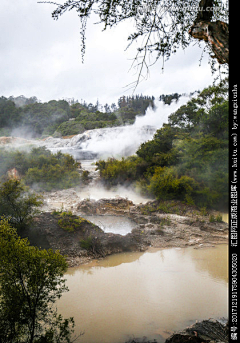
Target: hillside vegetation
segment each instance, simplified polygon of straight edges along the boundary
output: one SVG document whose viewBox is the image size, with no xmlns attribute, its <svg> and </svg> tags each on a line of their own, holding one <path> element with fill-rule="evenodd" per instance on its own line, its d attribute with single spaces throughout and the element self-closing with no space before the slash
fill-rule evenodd
<svg viewBox="0 0 240 343">
<path fill-rule="evenodd" d="M 119 160 L 110 158 L 106 161 L 100 160 L 97 164 L 102 180 L 109 185 L 133 183 L 139 187 L 143 193 L 152 195 L 158 199 L 164 200 L 177 199 L 202 207 L 210 207 L 219 208 L 227 206 L 228 194 L 228 94 L 227 79 L 216 86 L 211 86 L 205 89 L 196 97 L 191 99 L 186 105 L 182 106 L 174 113 L 170 115 L 168 123 L 158 130 L 152 140 L 142 144 L 135 155 Z"/>
<path fill-rule="evenodd" d="M 39 102 L 35 96 L 28 99 L 23 96 L 6 98 L 0 96 L 0 136 L 7 136 L 11 135 L 15 136 L 37 138 L 42 138 L 51 135 L 58 137 L 78 134 L 91 129 L 118 126 L 133 123 L 137 115 L 144 115 L 149 106 L 154 107 L 154 97 L 136 95 L 131 97 L 121 97 L 118 101 L 118 105 L 114 104 L 110 105 L 106 104 L 103 106 L 97 101 L 96 105 L 88 104 L 83 100 L 81 104 L 73 99 L 67 100 L 54 100 L 44 103 Z"/>
<path fill-rule="evenodd" d="M 0 149 L 0 153 L 1 157 L 0 162 L 0 175 L 3 179 L 7 177 L 7 173 L 14 168 L 18 173 L 17 177 L 22 179 L 25 184 L 37 190 L 45 190 L 49 191 L 53 189 L 62 189 L 72 187 L 78 184 L 80 180 L 80 175 L 78 171 L 78 165 L 72 156 L 58 152 L 55 154 L 52 153 L 44 147 L 37 147 L 39 148 L 34 148 L 29 152 L 15 150 L 11 150 Z"/>
<path fill-rule="evenodd" d="M 227 206 L 228 190 L 228 81 L 224 80 L 217 85 L 211 86 L 205 89 L 169 116 L 168 123 L 158 130 L 152 140 L 144 143 L 140 146 L 135 155 L 119 160 L 113 158 L 97 161 L 97 168 L 100 172 L 101 179 L 108 186 L 119 184 L 135 184 L 145 195 L 150 195 L 160 200 L 179 200 L 202 207 L 210 207 L 219 208 Z M 36 136 L 44 136 L 45 134 L 64 135 L 74 134 L 98 127 L 121 125 L 133 122 L 136 116 L 145 112 L 150 105 L 154 109 L 153 97 L 134 96 L 136 97 L 121 97 L 116 105 L 104 105 L 104 112 L 99 111 L 103 106 L 76 102 L 68 102 L 64 100 L 39 103 L 32 97 L 28 101 L 0 98 L 0 116 L 2 131 L 11 130 L 18 124 L 18 128 L 27 127 Z M 61 153 L 53 154 L 44 148 L 35 148 L 29 153 L 1 149 L 0 174 L 4 175 L 12 168 L 16 168 L 23 180 L 29 186 L 46 190 L 68 188 L 79 183 L 80 177 L 77 170 L 78 166 L 72 157 Z M 168 104 L 179 99 L 180 95 L 176 93 L 169 95 L 161 95 L 160 99 Z"/>
</svg>

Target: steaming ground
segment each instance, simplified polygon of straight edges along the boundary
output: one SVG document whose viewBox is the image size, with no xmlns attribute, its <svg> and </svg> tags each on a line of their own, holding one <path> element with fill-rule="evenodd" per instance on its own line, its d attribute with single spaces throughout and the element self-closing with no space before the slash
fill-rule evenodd
<svg viewBox="0 0 240 343">
<path fill-rule="evenodd" d="M 124 126 L 89 130 L 68 139 L 56 138 L 50 137 L 44 140 L 35 140 L 26 132 L 25 128 L 16 128 L 12 133 L 12 137 L 3 137 L 7 142 L 4 141 L 4 146 L 11 148 L 30 149 L 35 146 L 44 146 L 53 152 L 61 151 L 64 153 L 68 153 L 78 160 L 86 160 L 103 159 L 108 157 L 119 158 L 126 156 L 133 155 L 142 143 L 152 139 L 157 129 L 161 128 L 163 124 L 168 122 L 168 116 L 189 100 L 189 97 L 185 96 L 181 96 L 178 102 L 173 101 L 170 105 L 166 105 L 161 101 L 155 101 L 155 110 L 148 108 L 144 116 L 137 116 L 134 124 Z"/>
<path fill-rule="evenodd" d="M 169 115 L 177 110 L 182 105 L 186 103 L 189 99 L 189 97 L 181 97 L 178 102 L 174 102 L 170 105 L 164 105 L 161 101 L 156 102 L 156 110 L 149 108 L 144 116 L 138 116 L 133 124 L 119 127 L 96 129 L 87 131 L 81 134 L 75 136 L 69 139 L 54 138 L 50 137 L 39 144 L 44 145 L 53 152 L 61 151 L 71 154 L 75 159 L 79 160 L 104 159 L 108 157 L 119 158 L 133 155 L 142 143 L 152 139 L 157 129 L 162 127 L 163 123 L 167 123 Z"/>
<path fill-rule="evenodd" d="M 101 215 L 87 216 L 85 214 L 78 210 L 78 205 L 81 200 L 88 199 L 99 200 L 105 198 L 109 199 L 122 197 L 131 200 L 136 204 L 145 203 L 150 200 L 138 194 L 136 190 L 121 186 L 113 188 L 109 190 L 106 189 L 95 181 L 87 187 L 79 188 L 73 188 L 65 190 L 49 192 L 43 192 L 44 203 L 41 211 L 47 212 L 51 212 L 55 210 L 60 211 L 71 211 L 72 213 L 83 217 L 97 225 L 106 232 L 110 232 L 122 235 L 125 235 L 131 232 L 136 225 L 137 224 L 127 218 L 120 216 Z"/>
<path fill-rule="evenodd" d="M 156 130 L 162 127 L 163 123 L 167 123 L 169 115 L 175 111 L 190 99 L 182 96 L 178 102 L 174 102 L 170 105 L 164 105 L 163 102 L 155 102 L 156 108 L 155 110 L 148 108 L 145 115 L 137 117 L 134 124 L 120 127 L 107 128 L 90 130 L 69 139 L 54 138 L 50 137 L 46 140 L 18 139 L 14 137 L 8 139 L 3 146 L 24 149 L 30 149 L 35 146 L 44 146 L 53 152 L 62 151 L 71 154 L 76 160 L 80 161 L 83 169 L 90 171 L 93 181 L 90 185 L 83 187 L 79 186 L 78 188 L 44 193 L 44 204 L 43 211 L 62 210 L 71 210 L 74 212 L 78 202 L 84 199 L 91 199 L 98 200 L 102 198 L 109 198 L 122 197 L 131 200 L 136 204 L 141 203 L 145 203 L 150 200 L 140 195 L 135 189 L 122 186 L 106 189 L 97 182 L 98 174 L 95 170 L 95 164 L 96 160 L 110 157 L 119 158 L 134 154 L 141 144 L 153 138 Z M 14 132 L 21 136 L 19 130 Z"/>
<path fill-rule="evenodd" d="M 93 181 L 90 185 L 76 189 L 65 190 L 46 194 L 45 199 L 45 210 L 62 209 L 76 211 L 77 203 L 84 199 L 91 199 L 98 200 L 104 198 L 112 198 L 121 197 L 126 198 L 132 201 L 136 204 L 145 203 L 151 199 L 144 197 L 138 193 L 136 189 L 122 186 L 107 189 L 97 182 L 98 172 L 95 171 L 95 163 L 97 159 L 110 157 L 119 158 L 134 154 L 140 145 L 142 143 L 152 139 L 156 130 L 162 127 L 163 123 L 167 123 L 168 116 L 189 100 L 189 97 L 181 97 L 178 103 L 174 102 L 170 105 L 165 105 L 161 102 L 156 103 L 158 109 L 154 110 L 149 108 L 144 116 L 137 117 L 134 124 L 122 127 L 107 128 L 91 130 L 87 131 L 82 134 L 77 135 L 70 139 L 59 139 L 49 138 L 42 143 L 53 152 L 61 151 L 71 153 L 75 159 L 80 160 L 83 169 L 90 171 Z"/>
<path fill-rule="evenodd" d="M 41 211 L 46 211 L 50 212 L 54 210 L 58 210 L 71 211 L 77 215 L 77 206 L 80 201 L 86 199 L 95 200 L 99 200 L 104 198 L 111 199 L 117 198 L 119 197 L 126 198 L 136 204 L 145 203 L 152 199 L 143 196 L 138 193 L 136 189 L 128 188 L 122 186 L 116 187 L 109 189 L 104 188 L 102 185 L 93 184 L 82 188 L 72 188 L 64 190 L 48 192 L 43 193 L 44 200 L 44 204 Z"/>
</svg>

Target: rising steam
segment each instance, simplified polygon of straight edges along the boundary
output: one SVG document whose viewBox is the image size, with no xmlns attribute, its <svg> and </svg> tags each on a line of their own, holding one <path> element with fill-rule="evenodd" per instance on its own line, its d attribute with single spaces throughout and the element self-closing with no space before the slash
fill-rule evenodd
<svg viewBox="0 0 240 343">
<path fill-rule="evenodd" d="M 43 144 L 49 149 L 54 152 L 59 151 L 70 153 L 75 158 L 80 160 L 112 157 L 117 158 L 134 154 L 141 144 L 152 139 L 157 129 L 162 127 L 163 123 L 167 123 L 168 119 L 167 117 L 190 99 L 187 97 L 181 97 L 178 103 L 174 102 L 170 105 L 166 105 L 161 101 L 156 102 L 156 111 L 149 107 L 144 116 L 137 116 L 134 124 L 119 127 L 95 129 L 87 131 L 81 134 L 77 135 L 70 139 L 52 138 L 45 140 Z"/>
</svg>

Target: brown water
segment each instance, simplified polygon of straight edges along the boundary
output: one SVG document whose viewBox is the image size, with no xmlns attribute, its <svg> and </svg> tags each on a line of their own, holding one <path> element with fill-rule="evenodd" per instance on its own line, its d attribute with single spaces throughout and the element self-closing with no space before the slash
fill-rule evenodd
<svg viewBox="0 0 240 343">
<path fill-rule="evenodd" d="M 222 214 L 221 212 L 222 218 L 222 220 L 227 223 L 229 223 L 229 213 L 227 212 L 223 212 Z"/>
<path fill-rule="evenodd" d="M 228 318 L 228 302 L 227 298 L 228 288 L 227 254 L 228 250 L 227 245 L 220 245 L 214 248 L 195 249 L 191 248 L 179 249 L 154 250 L 144 253 L 126 253 L 114 255 L 100 261 L 94 261 L 87 265 L 69 269 L 66 275 L 67 281 L 70 291 L 64 294 L 58 304 L 58 309 L 65 317 L 74 316 L 76 324 L 76 333 L 85 330 L 85 334 L 76 342 L 89 343 L 112 343 L 123 342 L 132 337 L 142 337 L 155 338 L 161 343 L 173 331 L 182 329 L 198 320 L 223 317 Z"/>
</svg>

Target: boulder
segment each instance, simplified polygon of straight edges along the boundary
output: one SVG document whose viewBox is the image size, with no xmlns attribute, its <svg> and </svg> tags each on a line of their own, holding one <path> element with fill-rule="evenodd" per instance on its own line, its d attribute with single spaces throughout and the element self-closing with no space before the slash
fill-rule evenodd
<svg viewBox="0 0 240 343">
<path fill-rule="evenodd" d="M 176 333 L 169 337 L 164 343 L 190 343 L 213 342 L 220 342 L 227 343 L 229 340 L 228 326 L 227 322 L 223 323 L 219 321 L 210 319 L 208 320 L 204 320 L 200 322 L 196 322 L 195 324 L 187 328 L 183 332 Z"/>
</svg>

